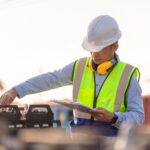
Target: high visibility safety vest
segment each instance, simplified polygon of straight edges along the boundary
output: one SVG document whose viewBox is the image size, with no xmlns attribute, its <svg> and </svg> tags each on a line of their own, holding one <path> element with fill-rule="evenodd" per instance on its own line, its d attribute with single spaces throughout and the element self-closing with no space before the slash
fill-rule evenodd
<svg viewBox="0 0 150 150">
<path fill-rule="evenodd" d="M 120 61 L 116 63 L 108 74 L 99 91 L 99 93 L 97 97 L 95 93 L 96 90 L 94 72 L 90 70 L 89 66 L 88 68 L 89 57 L 85 57 L 87 58 L 82 58 L 77 61 L 75 65 L 73 77 L 73 97 L 74 101 L 77 101 L 88 106 L 92 108 L 101 107 L 106 109 L 111 112 L 118 112 L 116 111 L 124 112 L 126 111 L 125 98 L 126 92 L 130 83 L 130 79 L 134 73 L 138 81 L 140 77 L 140 73 L 138 69 L 126 63 Z M 81 118 L 90 119 L 91 115 L 87 113 L 80 112 L 76 110 L 74 112 L 74 117 L 77 118 Z"/>
</svg>

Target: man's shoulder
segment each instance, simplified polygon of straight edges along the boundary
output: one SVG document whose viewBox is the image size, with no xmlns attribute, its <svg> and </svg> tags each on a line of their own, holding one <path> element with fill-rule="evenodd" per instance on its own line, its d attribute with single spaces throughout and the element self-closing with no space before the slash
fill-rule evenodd
<svg viewBox="0 0 150 150">
<path fill-rule="evenodd" d="M 127 62 L 123 61 L 120 61 L 119 59 L 118 63 L 131 66 L 134 67 L 135 67 L 135 66 Z"/>
</svg>

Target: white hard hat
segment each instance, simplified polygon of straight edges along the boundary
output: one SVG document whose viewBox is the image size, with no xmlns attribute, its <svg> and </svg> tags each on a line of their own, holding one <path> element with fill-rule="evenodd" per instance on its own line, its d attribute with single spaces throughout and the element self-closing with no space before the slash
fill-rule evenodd
<svg viewBox="0 0 150 150">
<path fill-rule="evenodd" d="M 106 47 L 116 42 L 120 39 L 121 35 L 121 32 L 117 23 L 114 18 L 111 17 L 107 15 L 102 15 L 97 17 L 89 24 L 87 36 L 85 37 L 83 41 L 82 46 L 85 50 L 92 52 L 96 52 L 101 50 Z"/>
</svg>

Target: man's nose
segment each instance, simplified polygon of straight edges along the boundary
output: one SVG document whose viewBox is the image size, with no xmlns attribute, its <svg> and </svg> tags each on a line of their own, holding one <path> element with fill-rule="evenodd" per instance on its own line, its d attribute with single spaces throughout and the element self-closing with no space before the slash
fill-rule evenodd
<svg viewBox="0 0 150 150">
<path fill-rule="evenodd" d="M 97 52 L 91 52 L 91 55 L 94 57 L 99 55 L 99 53 Z"/>
</svg>

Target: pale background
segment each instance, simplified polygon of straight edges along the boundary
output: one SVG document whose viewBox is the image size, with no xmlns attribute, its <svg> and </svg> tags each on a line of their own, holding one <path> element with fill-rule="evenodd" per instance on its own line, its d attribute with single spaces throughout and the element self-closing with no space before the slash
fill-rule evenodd
<svg viewBox="0 0 150 150">
<path fill-rule="evenodd" d="M 60 68 L 78 58 L 85 56 L 89 54 L 83 50 L 81 46 L 82 40 L 86 33 L 89 22 L 95 17 L 99 15 L 106 14 L 113 16 L 118 22 L 123 33 L 120 42 L 118 53 L 121 59 L 138 67 L 141 72 L 141 78 L 140 83 L 143 91 L 143 95 L 150 94 L 150 84 L 149 80 L 150 74 L 149 68 L 150 68 L 149 54 L 150 48 L 150 5 L 149 0 L 128 0 L 124 1 L 120 0 L 50 0 L 0 0 L 0 74 L 0 80 L 5 81 L 6 90 L 19 83 L 33 76 L 49 71 Z M 39 94 L 35 94 L 31 96 L 27 96 L 18 101 L 25 103 L 31 103 L 39 101 L 43 102 L 49 99 L 55 99 L 71 98 L 71 94 L 72 90 L 71 87 L 65 87 Z"/>
</svg>

